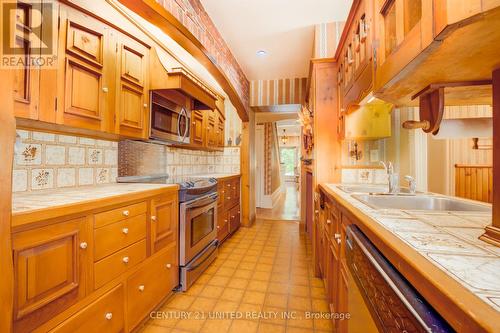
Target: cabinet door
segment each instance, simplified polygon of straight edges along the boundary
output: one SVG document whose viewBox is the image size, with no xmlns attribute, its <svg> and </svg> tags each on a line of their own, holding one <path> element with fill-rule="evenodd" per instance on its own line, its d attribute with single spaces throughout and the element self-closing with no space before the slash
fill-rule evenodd
<svg viewBox="0 0 500 333">
<path fill-rule="evenodd" d="M 146 138 L 147 134 L 148 114 L 147 92 L 148 72 L 148 59 L 149 49 L 145 46 L 125 36 L 117 35 L 117 65 L 116 72 L 120 74 L 117 77 L 116 90 L 115 129 L 116 133 L 125 136 L 137 138 Z"/>
<path fill-rule="evenodd" d="M 175 194 L 169 194 L 158 197 L 152 200 L 151 215 L 151 254 L 163 248 L 167 245 L 177 240 L 178 224 L 178 200 L 176 192 Z"/>
<path fill-rule="evenodd" d="M 14 113 L 16 117 L 34 119 L 38 119 L 38 111 L 40 70 L 37 66 L 33 66 L 29 60 L 26 66 L 14 69 L 14 80 L 13 84 L 14 96 Z M 16 48 L 21 49 L 23 54 L 27 57 L 40 55 L 35 53 L 37 49 L 31 49 L 29 39 L 24 37 L 24 31 L 16 31 L 16 36 L 14 41 Z M 17 5 L 16 27 L 26 25 L 30 18 L 30 6 L 19 1 Z"/>
<path fill-rule="evenodd" d="M 230 213 L 226 211 L 222 211 L 224 210 L 220 208 L 218 210 L 218 218 L 217 231 L 218 240 L 222 242 L 227 236 L 228 235 L 230 230 L 229 229 L 230 225 L 229 220 L 230 222 Z"/>
<path fill-rule="evenodd" d="M 225 120 L 219 113 L 219 116 L 217 120 L 217 128 L 216 132 L 217 140 L 217 147 L 222 148 L 224 147 L 225 143 Z"/>
<path fill-rule="evenodd" d="M 13 234 L 12 240 L 15 283 L 15 299 L 14 314 L 16 331 L 30 331 L 84 297 L 86 281 L 85 274 L 88 268 L 86 264 L 89 257 L 87 253 L 88 232 L 86 232 L 86 218 L 81 218 L 40 228 Z"/>
<path fill-rule="evenodd" d="M 214 111 L 207 111 L 206 114 L 207 115 L 206 120 L 206 144 L 208 148 L 215 148 L 215 147 L 217 143 L 216 128 L 216 124 L 215 113 Z"/>
<path fill-rule="evenodd" d="M 200 111 L 196 111 L 196 110 L 192 112 L 192 116 L 191 131 L 190 130 L 191 136 L 191 144 L 195 145 L 196 146 L 202 146 L 204 143 L 204 132 L 205 134 L 204 125 L 204 120 L 203 113 Z"/>
<path fill-rule="evenodd" d="M 57 123 L 85 129 L 104 131 L 109 130 L 111 119 L 107 113 L 109 109 L 108 105 L 112 91 L 110 79 L 115 74 L 112 64 L 114 57 L 114 52 L 110 52 L 109 33 L 109 28 L 100 22 L 72 8 L 64 7 L 61 11 L 61 25 L 59 37 L 59 71 L 58 80 L 61 84 L 58 90 Z"/>
</svg>

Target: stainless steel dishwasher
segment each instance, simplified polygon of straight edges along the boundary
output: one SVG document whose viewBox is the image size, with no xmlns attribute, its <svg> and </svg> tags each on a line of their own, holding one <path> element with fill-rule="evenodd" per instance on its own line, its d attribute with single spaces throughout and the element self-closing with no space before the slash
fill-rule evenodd
<svg viewBox="0 0 500 333">
<path fill-rule="evenodd" d="M 449 325 L 377 249 L 356 225 L 349 225 L 346 232 L 346 256 L 349 269 L 348 280 L 348 309 L 351 316 L 348 327 L 350 333 L 371 332 L 455 332 Z"/>
</svg>

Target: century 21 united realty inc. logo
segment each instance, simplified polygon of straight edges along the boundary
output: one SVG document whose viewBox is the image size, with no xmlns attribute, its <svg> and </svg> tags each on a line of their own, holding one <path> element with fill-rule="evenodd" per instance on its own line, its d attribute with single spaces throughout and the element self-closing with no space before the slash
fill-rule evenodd
<svg viewBox="0 0 500 333">
<path fill-rule="evenodd" d="M 30 67 L 49 68 L 56 65 L 57 45 L 57 11 L 55 5 L 52 1 L 42 0 L 29 0 L 17 1 L 3 0 L 1 6 L 1 35 L 0 66 L 4 68 L 25 68 Z"/>
</svg>

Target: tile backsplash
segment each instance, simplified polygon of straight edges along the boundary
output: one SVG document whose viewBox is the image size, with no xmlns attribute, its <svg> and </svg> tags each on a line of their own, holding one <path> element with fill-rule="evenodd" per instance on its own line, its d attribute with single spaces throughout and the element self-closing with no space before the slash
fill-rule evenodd
<svg viewBox="0 0 500 333">
<path fill-rule="evenodd" d="M 168 173 L 170 182 L 180 182 L 191 176 L 198 175 L 230 173 L 240 173 L 240 147 L 226 147 L 224 151 L 216 152 L 211 152 L 185 149 L 172 147 L 160 144 L 126 140 L 119 143 L 119 176 L 148 175 L 162 173 Z"/>
<path fill-rule="evenodd" d="M 354 184 L 358 183 L 365 184 L 388 184 L 387 174 L 384 169 L 373 169 L 365 168 L 367 169 L 343 168 L 341 175 L 341 182 L 343 183 Z"/>
<path fill-rule="evenodd" d="M 118 158 L 118 143 L 111 141 L 33 131 L 17 130 L 21 143 L 16 151 L 13 174 L 13 192 L 33 191 L 43 189 L 71 187 L 115 182 L 117 176 Z"/>
</svg>

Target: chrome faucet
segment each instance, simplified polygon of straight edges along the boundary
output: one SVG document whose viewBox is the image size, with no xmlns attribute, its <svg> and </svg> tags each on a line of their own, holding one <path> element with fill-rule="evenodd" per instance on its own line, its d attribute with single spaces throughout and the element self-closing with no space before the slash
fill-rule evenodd
<svg viewBox="0 0 500 333">
<path fill-rule="evenodd" d="M 415 178 L 411 176 L 407 175 L 403 178 L 407 181 L 408 181 L 410 194 L 415 194 L 416 192 L 416 186 L 417 186 Z"/>
<path fill-rule="evenodd" d="M 388 176 L 388 193 L 392 194 L 396 194 L 399 190 L 397 175 L 397 174 L 394 173 L 394 167 L 392 163 L 390 161 L 386 163 L 382 161 L 379 162 L 383 165 L 386 172 Z"/>
</svg>

